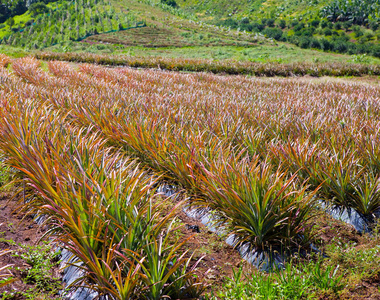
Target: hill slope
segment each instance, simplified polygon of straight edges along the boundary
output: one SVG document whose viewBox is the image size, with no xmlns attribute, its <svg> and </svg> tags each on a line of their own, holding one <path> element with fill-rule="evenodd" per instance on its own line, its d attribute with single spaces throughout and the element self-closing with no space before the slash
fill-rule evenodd
<svg viewBox="0 0 380 300">
<path fill-rule="evenodd" d="M 380 0 L 354 0 L 350 1 L 340 0 L 237 0 L 177 0 L 177 4 L 185 11 L 196 14 L 199 18 L 211 23 L 249 32 L 259 32 L 268 37 L 281 41 L 286 41 L 303 48 L 313 48 L 340 53 L 357 54 L 369 54 L 380 58 Z"/>
<path fill-rule="evenodd" d="M 290 0 L 286 1 L 274 0 L 219 0 L 179 0 L 175 2 L 167 0 L 85 0 L 67 1 L 63 0 L 46 3 L 39 2 L 22 14 L 8 19 L 0 25 L 0 43 L 29 50 L 36 49 L 46 49 L 56 51 L 81 51 L 94 52 L 103 51 L 159 55 L 200 57 L 217 59 L 230 58 L 259 61 L 300 61 L 355 60 L 355 62 L 373 62 L 373 58 L 367 59 L 366 54 L 380 58 L 380 33 L 378 16 L 367 9 L 367 21 L 359 20 L 353 13 L 352 7 L 346 5 L 344 12 L 338 12 L 343 0 Z M 335 53 L 345 53 L 356 57 L 338 57 Z M 313 49 L 334 53 L 323 55 Z M 286 48 L 297 54 L 288 55 Z M 188 50 L 178 50 L 185 47 L 196 47 Z M 365 3 L 379 0 L 366 0 L 359 3 Z M 299 47 L 289 47 L 288 42 Z M 170 3 L 177 8 L 162 3 Z M 375 2 L 371 7 L 377 7 Z M 164 50 L 154 51 L 159 48 Z"/>
<path fill-rule="evenodd" d="M 180 11 L 172 9 L 170 6 L 141 1 L 75 0 L 77 1 L 61 1 L 50 3 L 37 12 L 30 9 L 23 14 L 7 20 L 0 28 L 0 36 L 2 44 L 24 47 L 31 49 L 44 48 L 57 44 L 61 44 L 70 41 L 80 41 L 85 40 L 91 43 L 98 42 L 136 46 L 160 47 L 171 46 L 218 45 L 251 45 L 258 40 L 255 34 L 244 34 L 221 29 L 217 27 L 192 21 L 190 15 L 181 15 Z"/>
</svg>

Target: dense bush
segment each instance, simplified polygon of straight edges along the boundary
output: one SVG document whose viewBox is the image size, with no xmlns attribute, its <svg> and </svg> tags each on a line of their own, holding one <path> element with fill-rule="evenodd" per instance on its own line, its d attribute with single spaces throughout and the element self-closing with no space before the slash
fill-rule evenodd
<svg viewBox="0 0 380 300">
<path fill-rule="evenodd" d="M 266 24 L 268 27 L 274 27 L 275 21 L 274 19 L 267 19 Z"/>
<path fill-rule="evenodd" d="M 45 13 L 48 9 L 45 3 L 43 2 L 37 2 L 35 3 L 34 3 L 29 6 L 29 10 L 32 15 L 35 16 L 39 14 Z"/>
<path fill-rule="evenodd" d="M 0 2 L 0 23 L 1 23 L 5 22 L 8 18 L 25 13 L 27 10 L 26 1 L 24 0 L 12 0 L 14 1 L 7 0 L 3 0 L 1 1 Z"/>
<path fill-rule="evenodd" d="M 279 21 L 279 26 L 281 29 L 285 29 L 286 25 L 286 21 L 282 19 Z"/>
<path fill-rule="evenodd" d="M 327 36 L 331 36 L 332 34 L 332 33 L 331 29 L 327 28 L 325 28 L 323 32 L 324 35 Z"/>
<path fill-rule="evenodd" d="M 179 6 L 178 5 L 175 0 L 161 0 L 161 4 L 162 3 L 175 8 Z"/>
<path fill-rule="evenodd" d="M 319 19 L 315 19 L 311 21 L 310 24 L 310 25 L 314 27 L 318 27 L 320 23 L 320 20 Z"/>
<path fill-rule="evenodd" d="M 272 38 L 279 41 L 282 40 L 283 33 L 281 29 L 277 28 L 266 28 L 263 30 L 263 34 L 264 34 L 268 37 Z"/>
</svg>

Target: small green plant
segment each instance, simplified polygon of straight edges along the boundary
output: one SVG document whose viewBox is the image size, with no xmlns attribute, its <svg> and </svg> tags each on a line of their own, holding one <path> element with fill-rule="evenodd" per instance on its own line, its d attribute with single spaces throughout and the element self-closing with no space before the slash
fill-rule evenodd
<svg viewBox="0 0 380 300">
<path fill-rule="evenodd" d="M 59 278 L 52 277 L 52 270 L 57 263 L 57 257 L 60 253 L 52 251 L 52 247 L 46 241 L 41 245 L 34 246 L 30 245 L 19 245 L 21 250 L 14 253 L 12 256 L 22 258 L 28 266 L 26 269 L 20 268 L 24 283 L 33 284 L 33 288 L 29 289 L 24 296 L 35 294 L 42 292 L 52 294 L 56 294 L 61 287 L 60 285 Z"/>
<path fill-rule="evenodd" d="M 353 55 L 352 62 L 357 63 L 367 63 L 369 62 L 369 58 L 368 58 L 367 54 L 356 54 L 358 55 Z"/>
<path fill-rule="evenodd" d="M 11 265 L 6 265 L 2 267 L 0 267 L 0 288 L 1 288 L 15 281 L 15 279 L 13 278 L 9 272 L 5 272 L 13 266 Z M 0 256 L 2 256 L 11 252 L 10 250 L 4 250 L 0 251 Z"/>
<path fill-rule="evenodd" d="M 335 265 L 339 264 L 345 272 L 345 275 L 359 277 L 359 279 L 368 279 L 380 273 L 380 245 L 366 249 L 355 249 L 356 244 L 351 242 L 352 243 L 344 243 L 339 240 L 334 243 L 328 246 L 326 253 L 330 256 L 331 260 Z"/>
<path fill-rule="evenodd" d="M 296 264 L 292 262 L 287 264 L 284 269 L 278 269 L 274 272 L 268 274 L 260 272 L 255 273 L 250 276 L 243 276 L 243 272 L 242 268 L 233 271 L 233 278 L 228 278 L 223 290 L 216 295 L 218 297 L 222 299 L 305 299 L 306 296 L 308 299 L 319 298 L 316 296 L 325 292 L 323 291 L 329 291 L 335 294 L 344 287 L 342 279 L 343 275 L 337 275 L 339 267 L 334 268 L 331 266 L 324 268 L 321 260 L 315 261 L 311 260 L 304 263 Z M 209 299 L 217 299 L 213 293 Z"/>
</svg>

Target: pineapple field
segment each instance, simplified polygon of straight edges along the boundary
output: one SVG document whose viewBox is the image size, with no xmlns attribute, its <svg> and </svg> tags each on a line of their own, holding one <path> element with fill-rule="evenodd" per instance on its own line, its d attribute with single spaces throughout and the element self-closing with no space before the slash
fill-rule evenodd
<svg viewBox="0 0 380 300">
<path fill-rule="evenodd" d="M 373 299 L 379 298 L 380 242 L 378 219 L 380 215 L 380 88 L 377 77 L 373 80 L 324 77 L 319 78 L 303 77 L 273 78 L 223 74 L 174 72 L 118 66 L 110 67 L 86 63 L 58 61 L 60 54 L 39 54 L 47 62 L 31 57 L 14 59 L 0 55 L 0 147 L 3 194 L 6 189 L 18 202 L 18 210 L 36 219 L 41 216 L 46 230 L 42 239 L 72 254 L 70 264 L 83 272 L 67 289 L 85 288 L 99 299 Z M 8 264 L 0 267 L 0 299 L 18 299 L 10 291 L 17 277 Z M 292 70 L 303 68 L 311 71 L 313 67 L 292 65 Z M 324 68 L 333 72 L 340 68 L 330 66 Z M 198 218 L 210 219 L 203 225 Z M 255 258 L 248 262 L 242 259 L 249 256 Z M 101 56 L 86 56 L 94 60 Z"/>
</svg>

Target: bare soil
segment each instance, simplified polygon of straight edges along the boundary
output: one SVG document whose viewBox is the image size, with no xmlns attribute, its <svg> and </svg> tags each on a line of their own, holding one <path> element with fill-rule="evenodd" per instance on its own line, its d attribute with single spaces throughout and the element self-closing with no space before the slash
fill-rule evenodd
<svg viewBox="0 0 380 300">
<path fill-rule="evenodd" d="M 238 268 L 242 267 L 246 275 L 247 275 L 258 270 L 244 260 L 243 259 L 236 249 L 229 245 L 220 237 L 211 231 L 198 220 L 189 217 L 182 211 L 178 214 L 178 218 L 185 224 L 181 229 L 182 240 L 187 240 L 182 250 L 189 250 L 189 254 L 195 252 L 193 260 L 194 264 L 199 258 L 203 258 L 198 266 L 197 275 L 205 281 L 209 286 L 208 290 L 211 291 L 212 289 L 216 290 L 224 284 L 228 278 L 233 278 L 233 274 Z"/>
<path fill-rule="evenodd" d="M 13 293 L 16 295 L 10 299 L 20 300 L 27 299 L 20 293 L 28 293 L 26 292 L 35 286 L 24 282 L 25 274 L 25 270 L 31 267 L 22 258 L 14 256 L 14 253 L 23 251 L 21 245 L 25 245 L 36 246 L 44 233 L 43 229 L 35 223 L 32 217 L 18 212 L 17 200 L 10 200 L 12 195 L 2 193 L 0 196 L 0 251 L 8 249 L 12 251 L 11 252 L 0 257 L 0 267 L 8 265 L 14 266 L 8 270 L 16 280 L 12 283 L 0 289 L 0 299 L 2 298 L 1 294 L 6 291 L 9 293 Z M 51 272 L 52 278 L 60 277 L 59 268 L 55 267 Z M 54 299 L 58 298 L 58 295 L 45 297 L 42 294 L 39 299 Z"/>
</svg>

